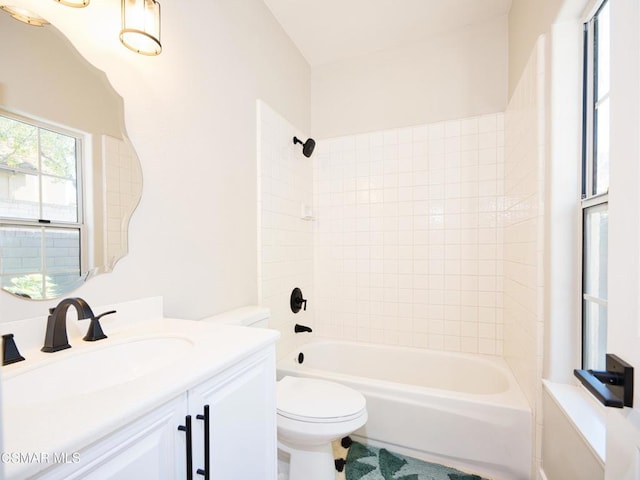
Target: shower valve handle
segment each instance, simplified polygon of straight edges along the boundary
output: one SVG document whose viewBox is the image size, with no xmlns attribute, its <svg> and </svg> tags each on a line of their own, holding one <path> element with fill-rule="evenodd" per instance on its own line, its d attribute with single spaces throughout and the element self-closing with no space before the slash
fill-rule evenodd
<svg viewBox="0 0 640 480">
<path fill-rule="evenodd" d="M 305 311 L 306 311 L 307 301 L 306 299 L 302 298 L 296 300 L 296 304 L 299 310 L 301 308 Z"/>
<path fill-rule="evenodd" d="M 303 298 L 303 295 L 300 289 L 296 287 L 292 292 L 290 299 L 290 307 L 293 313 L 298 313 L 303 307 L 306 312 L 307 299 Z"/>
</svg>

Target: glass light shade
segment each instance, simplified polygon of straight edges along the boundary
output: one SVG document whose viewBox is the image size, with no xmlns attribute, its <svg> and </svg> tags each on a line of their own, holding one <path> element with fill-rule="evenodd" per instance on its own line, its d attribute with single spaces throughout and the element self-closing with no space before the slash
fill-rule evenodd
<svg viewBox="0 0 640 480">
<path fill-rule="evenodd" d="M 126 47 L 135 52 L 140 54 L 153 56 L 161 53 L 162 49 L 160 41 L 160 4 L 155 0 L 122 0 L 122 28 L 120 34 L 120 40 Z"/>
<path fill-rule="evenodd" d="M 90 0 L 54 0 L 57 2 L 63 5 L 76 8 L 83 8 L 90 4 Z"/>
<path fill-rule="evenodd" d="M 48 21 L 25 8 L 13 6 L 4 5 L 0 5 L 0 9 L 4 11 L 10 15 L 15 19 L 24 23 L 34 26 L 42 26 L 50 23 Z"/>
</svg>

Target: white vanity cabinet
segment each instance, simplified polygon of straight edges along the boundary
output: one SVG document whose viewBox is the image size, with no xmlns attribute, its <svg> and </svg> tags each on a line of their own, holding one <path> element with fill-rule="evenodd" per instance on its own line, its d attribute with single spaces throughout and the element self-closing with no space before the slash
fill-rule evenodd
<svg viewBox="0 0 640 480">
<path fill-rule="evenodd" d="M 57 452 L 58 458 L 50 459 L 57 465 L 34 477 L 43 480 L 122 480 L 139 479 L 170 480 L 184 478 L 184 458 L 184 452 L 177 449 L 176 427 L 183 417 L 187 407 L 187 395 L 183 394 L 178 398 L 163 405 L 131 424 L 77 452 Z"/>
<path fill-rule="evenodd" d="M 93 480 L 198 480 L 275 480 L 277 476 L 275 382 L 275 349 L 271 346 L 221 371 L 214 376 L 135 421 L 78 452 L 78 463 L 71 455 L 68 463 L 50 468 L 35 477 L 44 480 L 70 480 L 74 479 Z M 189 446 L 186 424 L 191 422 Z M 187 468 L 189 455 L 192 459 L 191 470 Z M 204 450 L 206 441 L 209 445 L 208 452 Z M 205 437 L 208 424 L 208 441 Z"/>
<path fill-rule="evenodd" d="M 240 365 L 228 372 L 200 385 L 189 391 L 189 411 L 193 414 L 194 478 L 217 480 L 274 480 L 277 476 L 276 412 L 275 395 L 275 360 L 272 356 Z M 209 411 L 208 440 L 209 445 L 208 453 L 204 447 L 207 435 L 205 409 Z M 209 467 L 209 476 L 198 475 L 198 469 L 205 470 Z"/>
</svg>

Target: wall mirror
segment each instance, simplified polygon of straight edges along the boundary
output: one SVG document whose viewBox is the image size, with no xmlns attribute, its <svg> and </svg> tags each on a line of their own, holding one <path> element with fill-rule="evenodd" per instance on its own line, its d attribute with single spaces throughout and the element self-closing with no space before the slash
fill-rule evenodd
<svg viewBox="0 0 640 480">
<path fill-rule="evenodd" d="M 4 291 L 26 299 L 52 299 L 66 295 L 94 275 L 112 271 L 118 260 L 127 254 L 129 220 L 141 197 L 142 181 L 140 162 L 125 132 L 123 100 L 111 86 L 105 74 L 86 61 L 60 31 L 50 24 L 40 27 L 28 25 L 0 12 L 0 112 L 0 286 Z"/>
</svg>

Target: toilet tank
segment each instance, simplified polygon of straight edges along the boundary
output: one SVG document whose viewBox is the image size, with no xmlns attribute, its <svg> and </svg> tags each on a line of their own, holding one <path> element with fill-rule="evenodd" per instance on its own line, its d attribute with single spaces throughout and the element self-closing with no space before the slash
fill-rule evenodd
<svg viewBox="0 0 640 480">
<path fill-rule="evenodd" d="M 270 317 L 270 311 L 267 307 L 255 306 L 245 306 L 202 319 L 202 321 L 211 322 L 215 322 L 223 324 L 254 327 L 267 328 Z"/>
</svg>

